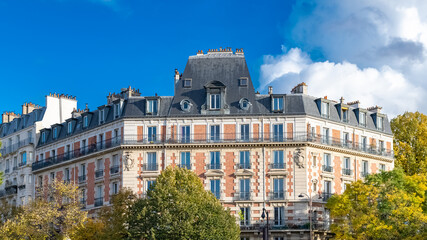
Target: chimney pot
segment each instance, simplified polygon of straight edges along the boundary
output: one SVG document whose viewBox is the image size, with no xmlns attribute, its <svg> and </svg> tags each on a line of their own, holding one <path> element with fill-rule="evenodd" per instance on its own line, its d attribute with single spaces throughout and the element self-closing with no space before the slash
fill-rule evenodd
<svg viewBox="0 0 427 240">
<path fill-rule="evenodd" d="M 274 87 L 270 86 L 268 88 L 268 93 L 269 95 L 273 94 L 273 88 Z"/>
</svg>

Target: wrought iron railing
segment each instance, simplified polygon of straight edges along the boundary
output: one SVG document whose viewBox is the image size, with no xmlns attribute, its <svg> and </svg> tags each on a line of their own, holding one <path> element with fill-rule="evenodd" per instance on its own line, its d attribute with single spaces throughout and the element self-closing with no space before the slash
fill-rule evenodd
<svg viewBox="0 0 427 240">
<path fill-rule="evenodd" d="M 143 164 L 143 171 L 158 171 L 158 164 L 152 163 L 154 164 Z"/>
<path fill-rule="evenodd" d="M 78 177 L 78 182 L 81 183 L 85 182 L 86 180 L 86 175 L 83 175 Z"/>
<path fill-rule="evenodd" d="M 251 164 L 249 163 L 245 163 L 241 164 L 237 164 L 237 169 L 251 169 Z"/>
<path fill-rule="evenodd" d="M 285 192 L 283 191 L 278 191 L 276 192 L 272 191 L 274 192 L 269 192 L 268 194 L 268 198 L 270 201 L 279 200 L 284 200 L 285 198 Z"/>
<path fill-rule="evenodd" d="M 325 202 L 329 201 L 327 200 L 334 194 L 327 192 L 323 192 L 322 195 L 322 200 Z"/>
<path fill-rule="evenodd" d="M 353 171 L 350 169 L 342 169 L 342 174 L 345 175 L 349 176 L 353 174 Z"/>
<path fill-rule="evenodd" d="M 114 166 L 110 167 L 110 173 L 111 175 L 116 174 L 120 173 L 119 172 L 119 166 Z"/>
<path fill-rule="evenodd" d="M 95 198 L 94 206 L 96 207 L 103 206 L 103 199 L 105 198 L 101 197 L 97 197 L 99 198 Z"/>
<path fill-rule="evenodd" d="M 333 167 L 329 165 L 323 165 L 322 168 L 323 171 L 326 172 L 333 172 Z"/>
<path fill-rule="evenodd" d="M 215 164 L 207 164 L 207 169 L 210 170 L 220 170 L 221 168 L 221 164 L 219 163 Z"/>
<path fill-rule="evenodd" d="M 244 200 L 242 201 L 248 200 L 252 200 L 252 195 L 250 191 L 240 191 L 238 194 L 238 200 Z"/>
<path fill-rule="evenodd" d="M 270 169 L 276 169 L 274 170 L 284 169 L 286 168 L 286 164 L 284 163 L 272 163 L 274 164 L 270 164 Z"/>
<path fill-rule="evenodd" d="M 100 178 L 103 177 L 104 171 L 103 169 L 98 169 L 100 170 L 95 171 L 95 176 L 96 178 Z"/>
<path fill-rule="evenodd" d="M 190 170 L 191 170 L 191 164 L 178 164 L 179 169 L 180 168 L 184 168 Z"/>
</svg>

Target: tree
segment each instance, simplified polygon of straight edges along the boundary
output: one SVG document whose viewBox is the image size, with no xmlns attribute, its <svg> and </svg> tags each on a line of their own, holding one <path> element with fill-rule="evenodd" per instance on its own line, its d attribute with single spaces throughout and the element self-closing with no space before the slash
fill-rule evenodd
<svg viewBox="0 0 427 240">
<path fill-rule="evenodd" d="M 331 227 L 332 232 L 336 233 L 336 239 L 427 239 L 427 203 L 426 199 L 427 183 L 427 179 L 426 175 L 421 175 L 406 176 L 401 168 L 391 171 L 367 176 L 365 182 L 359 181 L 355 182 L 348 186 L 342 195 L 333 195 L 325 206 L 331 210 L 329 211 L 334 222 Z"/>
<path fill-rule="evenodd" d="M 87 217 L 87 213 L 81 210 L 76 186 L 62 183 L 62 181 L 54 181 L 49 188 L 47 194 L 47 199 L 38 198 L 22 208 L 22 212 L 12 219 L 7 220 L 0 228 L 0 239 L 65 239 L 72 235 L 75 230 L 82 226 Z"/>
<path fill-rule="evenodd" d="M 229 210 L 225 210 L 219 201 L 211 192 L 205 191 L 202 183 L 195 173 L 187 169 L 167 167 L 158 178 L 156 182 L 148 192 L 146 198 L 138 199 L 130 210 L 130 215 L 128 220 L 129 228 L 129 239 L 231 239 L 239 239 L 240 230 L 235 217 L 231 215 Z"/>
<path fill-rule="evenodd" d="M 405 112 L 404 114 L 398 116 L 391 121 L 391 126 L 394 136 L 394 147 L 393 147 L 395 158 L 395 162 L 396 166 L 402 168 L 406 174 L 411 175 L 419 173 L 423 174 L 427 174 L 427 116 L 418 112 L 413 113 L 411 112 Z"/>
</svg>

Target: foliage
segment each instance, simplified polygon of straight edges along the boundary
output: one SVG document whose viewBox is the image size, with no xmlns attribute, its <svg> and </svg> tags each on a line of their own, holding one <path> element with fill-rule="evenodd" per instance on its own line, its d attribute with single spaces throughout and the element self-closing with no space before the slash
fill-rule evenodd
<svg viewBox="0 0 427 240">
<path fill-rule="evenodd" d="M 156 182 L 148 192 L 147 198 L 138 199 L 130 209 L 131 213 L 128 219 L 130 239 L 220 239 L 239 239 L 240 231 L 239 227 L 236 223 L 236 218 L 230 214 L 230 210 L 225 210 L 221 204 L 212 193 L 205 190 L 201 181 L 196 174 L 189 170 L 180 168 L 173 168 L 169 167 L 161 173 Z"/>
<path fill-rule="evenodd" d="M 328 202 L 326 207 L 330 209 L 331 217 L 335 220 L 330 229 L 336 234 L 337 239 L 427 239 L 427 203 L 426 199 L 427 183 L 427 179 L 426 175 L 421 175 L 406 176 L 402 170 L 397 169 L 393 171 L 370 175 L 366 178 L 365 182 L 359 181 L 353 183 L 346 188 L 344 194 L 333 196 Z"/>
<path fill-rule="evenodd" d="M 0 202 L 0 223 L 3 224 L 8 220 L 15 218 L 16 216 L 22 212 L 22 208 L 21 207 L 17 207 L 8 203 L 9 202 L 5 199 L 2 199 Z"/>
<path fill-rule="evenodd" d="M 72 235 L 86 220 L 87 213 L 80 210 L 80 204 L 78 200 L 77 187 L 67 184 L 65 184 L 60 181 L 54 181 L 46 192 L 46 199 L 37 199 L 31 202 L 22 208 L 22 212 L 15 217 L 6 221 L 0 228 L 0 239 L 65 239 Z"/>
<path fill-rule="evenodd" d="M 423 174 L 427 174 L 427 116 L 418 112 L 413 113 L 411 112 L 405 112 L 404 114 L 398 116 L 391 121 L 391 126 L 394 136 L 394 146 L 393 148 L 395 156 L 395 162 L 396 166 L 402 168 L 406 174 L 411 175 L 420 173 Z"/>
</svg>

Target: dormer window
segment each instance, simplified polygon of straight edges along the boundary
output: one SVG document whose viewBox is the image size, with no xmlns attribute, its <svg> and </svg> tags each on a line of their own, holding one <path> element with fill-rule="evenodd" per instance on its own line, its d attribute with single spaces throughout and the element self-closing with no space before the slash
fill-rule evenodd
<svg viewBox="0 0 427 240">
<path fill-rule="evenodd" d="M 68 122 L 67 127 L 67 133 L 70 134 L 72 133 L 72 122 Z"/>
<path fill-rule="evenodd" d="M 42 132 L 42 140 L 41 138 L 42 143 L 45 143 L 46 141 L 46 133 L 44 132 Z"/>
<path fill-rule="evenodd" d="M 273 106 L 272 110 L 276 112 L 280 112 L 283 111 L 283 97 L 273 97 Z"/>
<path fill-rule="evenodd" d="M 348 116 L 348 109 L 344 109 L 343 107 L 342 112 L 342 121 L 344 122 L 348 122 L 349 121 Z"/>
<path fill-rule="evenodd" d="M 183 82 L 183 87 L 186 88 L 191 88 L 192 86 L 192 79 L 184 79 Z"/>
<path fill-rule="evenodd" d="M 84 116 L 83 119 L 83 127 L 86 128 L 88 127 L 88 116 Z"/>
<path fill-rule="evenodd" d="M 211 109 L 215 110 L 220 109 L 221 105 L 219 104 L 221 103 L 220 98 L 220 94 L 211 94 L 210 97 L 210 109 Z"/>
<path fill-rule="evenodd" d="M 321 102 L 321 116 L 327 118 L 329 118 L 329 103 L 327 102 Z"/>
<path fill-rule="evenodd" d="M 360 112 L 359 115 L 359 125 L 364 126 L 366 126 L 366 113 L 364 112 Z"/>
<path fill-rule="evenodd" d="M 116 104 L 114 104 L 114 119 L 119 118 L 120 114 L 120 104 L 118 103 Z"/>
<path fill-rule="evenodd" d="M 239 86 L 244 87 L 248 86 L 248 79 L 246 78 L 242 78 L 240 79 L 239 80 Z"/>
<path fill-rule="evenodd" d="M 157 100 L 153 99 L 155 100 L 147 100 L 147 113 L 149 114 L 153 114 L 153 115 L 157 114 L 158 108 Z"/>
<path fill-rule="evenodd" d="M 248 110 L 251 105 L 252 105 L 249 101 L 248 99 L 244 98 L 242 98 L 239 102 L 240 108 L 243 110 Z"/>
<path fill-rule="evenodd" d="M 57 137 L 57 131 L 58 133 L 57 129 L 58 130 L 56 126 L 53 130 L 53 139 L 56 139 Z"/>
<path fill-rule="evenodd" d="M 380 130 L 384 130 L 383 125 L 383 117 L 377 117 L 377 129 Z"/>
<path fill-rule="evenodd" d="M 99 111 L 99 122 L 100 124 L 104 123 L 105 117 L 105 110 L 103 109 Z"/>
<path fill-rule="evenodd" d="M 192 106 L 192 105 L 189 100 L 182 100 L 180 103 L 180 104 L 182 111 L 189 112 Z"/>
</svg>

